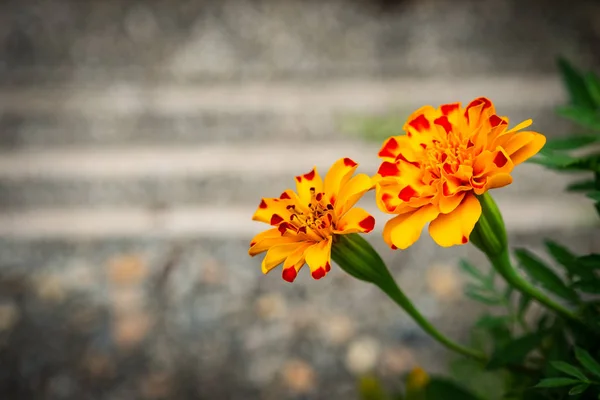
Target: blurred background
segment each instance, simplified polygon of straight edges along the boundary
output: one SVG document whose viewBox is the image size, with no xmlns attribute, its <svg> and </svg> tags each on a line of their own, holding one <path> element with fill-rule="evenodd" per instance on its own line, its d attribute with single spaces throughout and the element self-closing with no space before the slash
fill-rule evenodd
<svg viewBox="0 0 600 400">
<path fill-rule="evenodd" d="M 262 0 L 180 1 L 47 1 L 5 0 L 0 5 L 0 399 L 354 399 L 357 377 L 373 373 L 391 388 L 400 386 L 400 376 L 418 365 L 431 372 L 445 372 L 453 359 L 374 287 L 354 280 L 335 268 L 324 280 L 313 281 L 304 270 L 293 285 L 282 281 L 279 269 L 263 277 L 259 260 L 247 257 L 249 238 L 266 227 L 249 220 L 261 197 L 272 197 L 293 186 L 293 177 L 317 165 L 322 172 L 335 160 L 349 155 L 361 164 L 362 172 L 376 172 L 376 152 L 384 135 L 399 132 L 404 117 L 419 106 L 487 96 L 494 101 L 499 114 L 509 116 L 513 124 L 532 117 L 536 129 L 550 137 L 568 134 L 573 127 L 554 115 L 554 108 L 567 100 L 556 70 L 555 58 L 561 55 L 587 70 L 600 65 L 600 4 L 596 1 L 331 0 L 321 1 Z M 559 192 L 572 178 L 526 164 L 514 172 L 515 183 L 497 194 L 514 245 L 540 249 L 543 237 L 557 238 L 581 253 L 600 247 L 600 237 L 592 232 L 593 206 L 586 199 Z M 470 324 L 482 311 L 462 296 L 463 278 L 456 265 L 462 256 L 487 265 L 471 246 L 441 250 L 426 235 L 407 252 L 391 252 L 379 236 L 386 218 L 377 212 L 379 229 L 369 236 L 415 304 L 449 336 L 468 342 Z M 398 123 L 378 124 L 381 116 Z"/>
</svg>

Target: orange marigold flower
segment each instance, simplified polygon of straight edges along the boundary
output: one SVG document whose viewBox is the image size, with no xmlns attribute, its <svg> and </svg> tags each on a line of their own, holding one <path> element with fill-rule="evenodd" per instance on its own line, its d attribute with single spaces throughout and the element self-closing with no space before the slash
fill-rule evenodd
<svg viewBox="0 0 600 400">
<path fill-rule="evenodd" d="M 274 227 L 255 236 L 251 242 L 249 251 L 250 257 L 267 251 L 262 263 L 262 270 L 265 274 L 283 262 L 283 279 L 289 282 L 293 282 L 304 263 L 308 264 L 313 278 L 320 279 L 330 271 L 330 254 L 335 234 L 367 233 L 374 229 L 375 219 L 363 209 L 353 207 L 363 194 L 373 188 L 373 182 L 367 174 L 359 174 L 353 176 L 358 164 L 349 158 L 343 158 L 334 163 L 323 181 L 315 168 L 305 174 L 296 177 L 296 192 L 289 190 L 284 191 L 279 198 L 263 198 L 252 220 L 268 223 Z"/>
<path fill-rule="evenodd" d="M 481 207 L 476 195 L 480 195 L 490 189 L 506 186 L 512 182 L 510 174 L 514 166 L 536 154 L 545 144 L 546 138 L 537 132 L 521 130 L 532 124 L 530 119 L 508 130 L 508 118 L 496 115 L 492 102 L 485 98 L 476 98 L 465 109 L 458 103 L 442 105 L 437 110 L 431 106 L 422 107 L 409 117 L 404 127 L 407 135 L 391 137 L 386 140 L 379 153 L 383 161 L 374 179 L 376 183 L 376 196 L 378 207 L 384 212 L 398 215 L 386 223 L 383 234 L 385 241 L 393 248 L 406 249 L 418 239 L 425 224 L 429 223 L 429 233 L 438 244 L 445 247 L 467 243 L 470 235 L 481 214 Z"/>
</svg>

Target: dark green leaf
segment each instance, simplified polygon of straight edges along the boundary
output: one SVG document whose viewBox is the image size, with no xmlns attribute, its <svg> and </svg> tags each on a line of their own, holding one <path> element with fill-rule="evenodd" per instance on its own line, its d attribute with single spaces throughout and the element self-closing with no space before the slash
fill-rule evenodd
<svg viewBox="0 0 600 400">
<path fill-rule="evenodd" d="M 555 242 L 546 239 L 545 244 L 548 251 L 558 263 L 565 267 L 571 278 L 575 273 L 575 265 L 576 256 L 570 250 L 563 246 Z"/>
<path fill-rule="evenodd" d="M 573 288 L 581 291 L 582 292 L 590 294 L 600 294 L 600 280 L 591 280 L 589 281 L 583 280 L 575 282 L 574 282 L 572 286 Z"/>
<path fill-rule="evenodd" d="M 524 249 L 515 250 L 515 254 L 519 260 L 522 267 L 533 280 L 539 283 L 548 290 L 557 295 L 565 299 L 572 301 L 577 301 L 578 299 L 577 295 L 571 288 L 567 287 L 561 279 L 547 266 L 536 256 Z"/>
<path fill-rule="evenodd" d="M 575 68 L 564 58 L 559 58 L 557 62 L 563 81 L 569 93 L 570 103 L 577 106 L 593 109 L 595 107 L 595 103 L 592 97 L 588 91 L 588 89 L 584 75 Z"/>
<path fill-rule="evenodd" d="M 582 384 L 580 384 L 571 388 L 571 390 L 567 393 L 572 396 L 577 395 L 582 393 L 589 388 L 590 385 L 586 383 Z"/>
<path fill-rule="evenodd" d="M 600 269 L 600 254 L 591 254 L 583 256 L 577 258 L 577 262 L 581 267 L 593 269 Z"/>
<path fill-rule="evenodd" d="M 447 379 L 436 377 L 432 377 L 425 391 L 427 400 L 438 400 L 442 399 L 447 400 L 479 400 L 481 399 L 461 386 Z"/>
<path fill-rule="evenodd" d="M 496 296 L 488 292 L 484 289 L 479 288 L 468 284 L 464 292 L 467 297 L 475 301 L 480 302 L 484 304 L 493 306 L 494 305 L 499 305 L 503 301 Z"/>
<path fill-rule="evenodd" d="M 600 377 L 600 364 L 585 350 L 579 347 L 575 347 L 575 355 L 577 359 L 584 368 L 589 372 L 598 377 Z"/>
<path fill-rule="evenodd" d="M 585 77 L 585 81 L 588 92 L 595 104 L 596 108 L 600 108 L 600 78 L 593 73 L 588 73 Z"/>
<path fill-rule="evenodd" d="M 531 351 L 537 347 L 538 347 L 544 337 L 544 335 L 540 333 L 536 333 L 521 337 L 507 343 L 503 346 L 498 347 L 494 352 L 486 368 L 489 369 L 496 369 L 511 364 L 520 364 Z"/>
<path fill-rule="evenodd" d="M 558 114 L 582 126 L 596 130 L 600 129 L 600 115 L 594 110 L 580 107 L 576 106 L 564 106 L 566 107 L 561 107 L 557 110 Z"/>
<path fill-rule="evenodd" d="M 569 386 L 581 383 L 579 382 L 581 381 L 569 378 L 546 378 L 548 379 L 543 379 L 534 387 L 539 388 L 552 388 Z"/>
<path fill-rule="evenodd" d="M 569 191 L 579 192 L 580 191 L 591 191 L 595 189 L 595 181 L 592 179 L 587 179 L 585 180 L 577 181 L 570 184 L 566 187 L 566 190 Z"/>
<path fill-rule="evenodd" d="M 593 192 L 586 193 L 586 196 L 591 199 L 597 202 L 600 202 L 600 191 L 591 191 Z"/>
<path fill-rule="evenodd" d="M 578 162 L 580 159 L 563 153 L 559 153 L 555 152 L 542 150 L 538 155 L 530 159 L 529 162 L 545 166 L 550 168 L 557 169 L 568 169 L 572 165 Z"/>
<path fill-rule="evenodd" d="M 531 297 L 527 295 L 523 294 L 521 294 L 519 298 L 518 312 L 517 314 L 519 318 L 523 318 L 531 302 Z"/>
<path fill-rule="evenodd" d="M 576 378 L 584 382 L 588 382 L 588 379 L 582 371 L 578 368 L 565 362 L 558 361 L 551 362 L 552 367 L 566 374 Z"/>
<path fill-rule="evenodd" d="M 506 315 L 500 316 L 494 316 L 487 314 L 483 316 L 476 322 L 475 327 L 480 328 L 494 328 L 500 326 L 504 326 L 511 321 L 511 317 Z"/>
<path fill-rule="evenodd" d="M 466 260 L 460 260 L 459 265 L 460 269 L 475 279 L 481 281 L 486 281 L 487 277 L 476 267 Z"/>
<path fill-rule="evenodd" d="M 552 150 L 571 150 L 580 148 L 598 141 L 600 141 L 600 135 L 573 135 L 573 136 L 551 139 L 547 141 L 544 147 L 545 151 Z"/>
</svg>

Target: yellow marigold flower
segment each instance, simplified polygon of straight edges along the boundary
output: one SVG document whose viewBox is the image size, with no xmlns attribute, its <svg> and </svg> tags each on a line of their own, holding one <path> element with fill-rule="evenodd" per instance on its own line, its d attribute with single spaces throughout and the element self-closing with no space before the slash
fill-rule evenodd
<svg viewBox="0 0 600 400">
<path fill-rule="evenodd" d="M 429 223 L 429 233 L 438 244 L 445 247 L 467 243 L 470 235 L 481 214 L 481 207 L 476 195 L 480 195 L 490 189 L 506 186 L 512 182 L 510 174 L 513 168 L 538 152 L 545 145 L 546 138 L 537 132 L 521 130 L 531 125 L 532 121 L 528 120 L 508 130 L 508 118 L 497 116 L 493 105 L 487 98 L 476 98 L 465 109 L 458 103 L 442 105 L 437 110 L 431 106 L 422 107 L 409 117 L 404 127 L 407 135 L 391 137 L 386 140 L 379 153 L 383 161 L 375 177 L 377 205 L 383 212 L 398 215 L 386 223 L 383 234 L 385 241 L 393 248 L 406 249 L 418 239 L 425 224 Z"/>
<path fill-rule="evenodd" d="M 249 255 L 254 256 L 260 253 L 267 251 L 262 263 L 262 270 L 265 274 L 283 262 L 283 279 L 289 282 L 293 282 L 304 263 L 308 264 L 313 278 L 320 279 L 330 271 L 330 254 L 335 235 L 355 233 L 367 233 L 374 229 L 375 219 L 363 209 L 353 207 L 363 194 L 373 188 L 372 180 L 367 174 L 359 174 L 353 176 L 358 164 L 349 158 L 343 158 L 334 163 L 323 181 L 315 168 L 303 175 L 296 176 L 296 192 L 289 189 L 283 192 L 279 198 L 263 198 L 254 215 L 253 220 L 268 223 L 274 227 L 255 236 L 250 244 Z"/>
</svg>

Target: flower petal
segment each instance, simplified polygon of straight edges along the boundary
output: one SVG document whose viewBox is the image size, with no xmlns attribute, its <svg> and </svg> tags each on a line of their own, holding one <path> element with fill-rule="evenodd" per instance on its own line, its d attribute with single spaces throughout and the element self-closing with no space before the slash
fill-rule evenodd
<svg viewBox="0 0 600 400">
<path fill-rule="evenodd" d="M 297 276 L 299 271 L 305 263 L 305 253 L 306 249 L 313 245 L 312 243 L 304 243 L 295 250 L 285 259 L 282 270 L 282 278 L 289 282 L 293 282 Z"/>
<path fill-rule="evenodd" d="M 271 224 L 271 221 L 275 222 L 277 221 L 273 221 L 274 214 L 275 215 L 279 216 L 274 219 L 276 220 L 288 220 L 290 215 L 290 211 L 286 209 L 288 205 L 292 204 L 291 200 L 284 200 L 277 198 L 263 198 L 256 211 L 252 218 L 253 220 Z"/>
<path fill-rule="evenodd" d="M 358 164 L 349 158 L 343 158 L 334 163 L 325 176 L 324 184 L 325 200 L 330 203 L 334 203 L 339 191 L 351 178 L 358 166 Z"/>
<path fill-rule="evenodd" d="M 437 216 L 440 212 L 432 205 L 427 205 L 414 211 L 396 216 L 387 222 L 384 228 L 383 235 L 384 239 L 388 245 L 401 249 L 406 249 L 418 240 L 425 225 Z"/>
<path fill-rule="evenodd" d="M 352 208 L 361 197 L 374 186 L 373 181 L 367 174 L 357 174 L 348 181 L 345 185 L 341 187 L 334 206 L 336 214 L 339 217 L 343 216 L 345 212 Z"/>
<path fill-rule="evenodd" d="M 277 245 L 289 243 L 298 242 L 298 238 L 294 236 L 282 236 L 281 232 L 278 228 L 274 228 L 262 232 L 258 234 L 254 237 L 250 243 L 250 248 L 248 252 L 250 256 L 254 256 L 267 250 L 272 247 Z"/>
<path fill-rule="evenodd" d="M 361 208 L 352 208 L 337 222 L 335 233 L 341 234 L 358 233 L 369 233 L 374 229 L 375 221 L 374 217 L 370 215 L 367 211 Z"/>
<path fill-rule="evenodd" d="M 330 256 L 332 241 L 330 237 L 309 247 L 305 252 L 305 259 L 311 271 L 311 276 L 315 279 L 319 279 L 325 276 L 330 269 Z"/>
<path fill-rule="evenodd" d="M 528 131 L 520 132 L 513 134 L 511 139 L 508 141 L 504 147 L 507 153 L 515 165 L 520 164 L 534 155 L 539 152 L 546 142 L 545 136 L 536 132 Z"/>
<path fill-rule="evenodd" d="M 265 274 L 283 262 L 287 257 L 305 243 L 301 242 L 295 242 L 293 243 L 288 243 L 275 246 L 271 247 L 267 252 L 262 262 L 262 272 Z"/>
<path fill-rule="evenodd" d="M 513 180 L 510 174 L 502 173 L 498 174 L 496 174 L 489 177 L 488 177 L 485 189 L 486 190 L 503 187 L 508 185 L 512 183 Z"/>
<path fill-rule="evenodd" d="M 305 174 L 301 175 L 295 177 L 296 183 L 297 192 L 301 202 L 303 205 L 307 205 L 311 202 L 312 198 L 312 193 L 311 189 L 314 189 L 314 193 L 319 193 L 323 191 L 323 184 L 322 180 L 315 166 L 311 171 Z"/>
<path fill-rule="evenodd" d="M 470 235 L 481 214 L 481 205 L 473 193 L 469 193 L 465 197 L 460 205 L 452 212 L 448 214 L 441 214 L 429 224 L 429 232 L 431 236 L 438 245 L 445 247 L 467 243 Z"/>
</svg>

